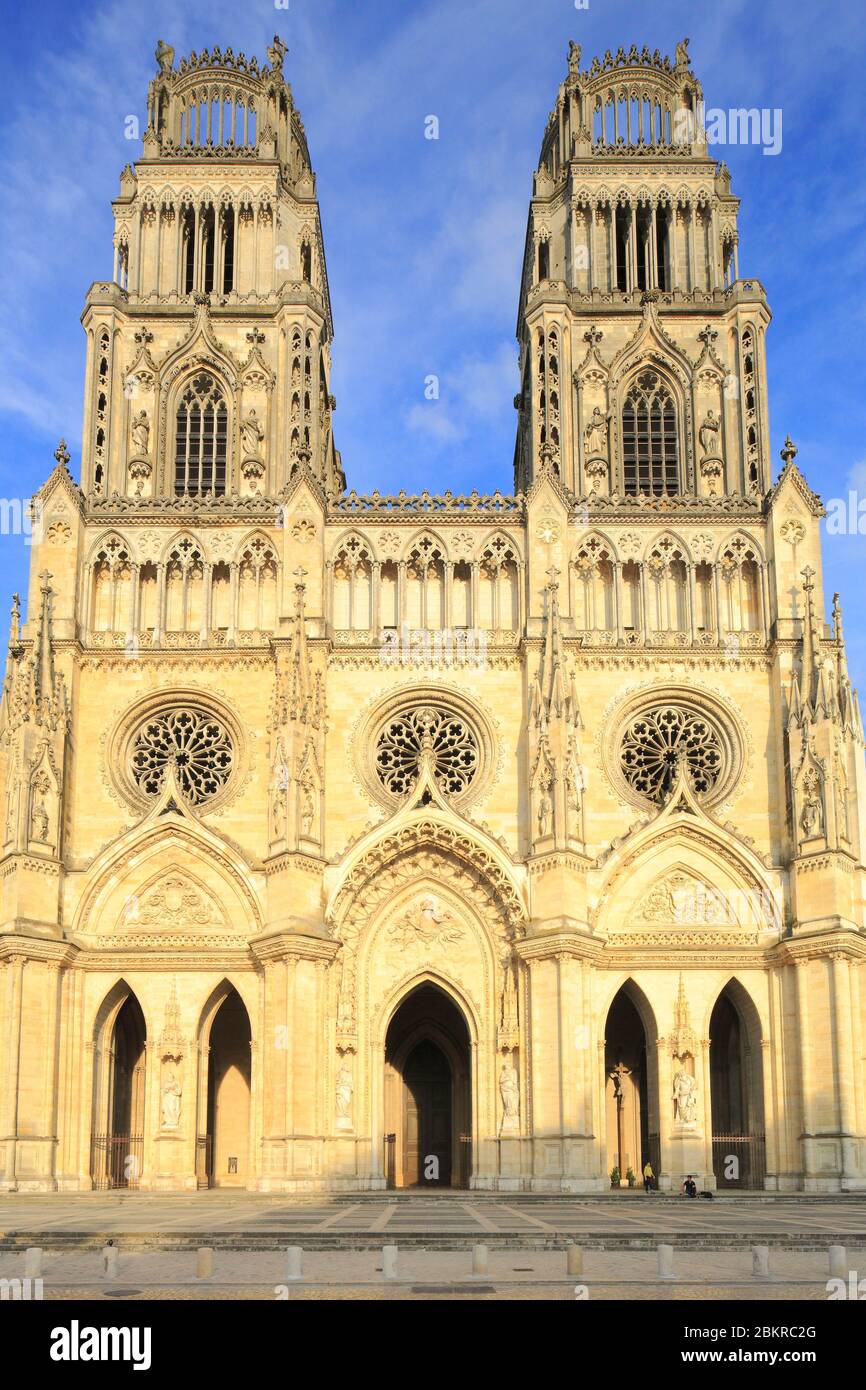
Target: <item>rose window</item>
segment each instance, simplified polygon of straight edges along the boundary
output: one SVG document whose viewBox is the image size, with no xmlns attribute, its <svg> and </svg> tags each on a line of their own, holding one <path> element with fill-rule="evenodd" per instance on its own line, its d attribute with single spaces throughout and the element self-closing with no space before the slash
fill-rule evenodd
<svg viewBox="0 0 866 1390">
<path fill-rule="evenodd" d="M 166 768 L 171 760 L 175 761 L 179 783 L 188 799 L 197 804 L 208 800 L 224 787 L 232 771 L 235 755 L 232 737 L 220 721 L 204 710 L 186 707 L 160 712 L 144 722 L 131 742 L 130 765 L 132 776 L 140 791 L 150 797 L 157 795 L 161 789 Z"/>
<path fill-rule="evenodd" d="M 673 786 L 680 757 L 685 756 L 695 792 L 700 795 L 712 792 L 726 770 L 725 741 L 715 723 L 702 710 L 683 704 L 668 704 L 645 710 L 630 719 L 621 738 L 619 756 L 621 770 L 626 780 L 634 790 L 656 803 L 663 802 Z"/>
<path fill-rule="evenodd" d="M 469 787 L 479 767 L 480 755 L 478 740 L 474 731 L 465 719 L 452 710 L 427 706 L 401 711 L 381 728 L 375 746 L 374 765 L 379 781 L 388 792 L 401 797 L 408 792 L 417 778 L 423 746 L 431 748 L 435 778 L 440 789 L 446 796 L 460 795 Z"/>
</svg>

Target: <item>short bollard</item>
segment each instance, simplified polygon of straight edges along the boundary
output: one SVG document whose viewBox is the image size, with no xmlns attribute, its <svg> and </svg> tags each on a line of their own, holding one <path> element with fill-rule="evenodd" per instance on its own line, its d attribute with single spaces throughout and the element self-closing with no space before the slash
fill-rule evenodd
<svg viewBox="0 0 866 1390">
<path fill-rule="evenodd" d="M 116 1277 L 118 1272 L 118 1250 L 111 1242 L 103 1248 L 103 1277 L 111 1279 Z"/>
<path fill-rule="evenodd" d="M 770 1254 L 768 1246 L 754 1246 L 752 1249 L 752 1273 L 753 1277 L 762 1279 L 769 1278 L 770 1273 L 769 1262 Z"/>
<path fill-rule="evenodd" d="M 293 1246 L 288 1248 L 287 1254 L 288 1260 L 288 1269 L 287 1276 L 288 1280 L 300 1280 L 302 1277 L 302 1247 Z"/>
<path fill-rule="evenodd" d="M 673 1246 L 666 1244 L 661 1244 L 657 1247 L 658 1263 L 658 1273 L 661 1278 L 666 1279 L 673 1278 Z"/>
<path fill-rule="evenodd" d="M 25 1252 L 25 1268 L 24 1270 L 25 1278 L 40 1278 L 42 1275 L 42 1264 L 43 1252 L 41 1247 L 28 1247 Z"/>
<path fill-rule="evenodd" d="M 829 1273 L 831 1277 L 846 1279 L 849 1271 L 846 1246 L 835 1244 L 829 1247 Z"/>
<path fill-rule="evenodd" d="M 196 1277 L 199 1279 L 209 1279 L 213 1274 L 213 1249 L 208 1247 L 200 1247 L 197 1252 Z"/>
<path fill-rule="evenodd" d="M 570 1244 L 566 1247 L 567 1251 L 567 1275 L 582 1276 L 583 1272 L 583 1252 L 582 1248 L 574 1244 Z"/>
<path fill-rule="evenodd" d="M 474 1276 L 486 1276 L 488 1273 L 488 1246 L 481 1244 L 473 1246 L 473 1253 L 472 1272 Z"/>
<path fill-rule="evenodd" d="M 383 1247 L 383 1277 L 386 1279 L 397 1279 L 397 1271 L 398 1247 L 394 1245 L 388 1245 Z"/>
</svg>

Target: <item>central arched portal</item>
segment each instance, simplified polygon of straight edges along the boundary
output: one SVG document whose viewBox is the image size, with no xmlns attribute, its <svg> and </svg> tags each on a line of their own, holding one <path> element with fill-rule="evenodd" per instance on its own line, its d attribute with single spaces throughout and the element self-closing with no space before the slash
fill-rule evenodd
<svg viewBox="0 0 866 1390">
<path fill-rule="evenodd" d="M 391 1187 L 468 1187 L 471 1170 L 471 1077 L 469 1029 L 459 1008 L 444 991 L 429 983 L 412 991 L 398 1007 L 387 1030 L 385 1049 L 385 1148 L 386 1176 Z"/>
</svg>

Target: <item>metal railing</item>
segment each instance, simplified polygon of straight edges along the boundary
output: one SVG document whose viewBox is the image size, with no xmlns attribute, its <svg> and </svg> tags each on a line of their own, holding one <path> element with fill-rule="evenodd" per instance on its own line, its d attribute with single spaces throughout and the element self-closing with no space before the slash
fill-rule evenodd
<svg viewBox="0 0 866 1390">
<path fill-rule="evenodd" d="M 91 1140 L 91 1151 L 90 1170 L 94 1188 L 98 1190 L 106 1190 L 122 1188 L 136 1189 L 140 1186 L 143 1158 L 143 1134 L 133 1135 L 92 1135 Z"/>
</svg>

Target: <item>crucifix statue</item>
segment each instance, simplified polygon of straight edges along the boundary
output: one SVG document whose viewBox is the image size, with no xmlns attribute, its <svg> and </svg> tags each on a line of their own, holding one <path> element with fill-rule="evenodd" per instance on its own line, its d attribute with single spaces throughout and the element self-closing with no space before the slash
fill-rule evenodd
<svg viewBox="0 0 866 1390">
<path fill-rule="evenodd" d="M 622 1083 L 624 1078 L 632 1073 L 620 1060 L 608 1075 L 613 1082 L 613 1092 L 616 1105 L 617 1131 L 617 1166 L 622 1180 L 624 1168 L 624 1123 L 623 1110 L 624 1096 Z"/>
</svg>

